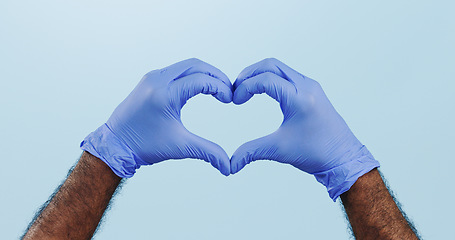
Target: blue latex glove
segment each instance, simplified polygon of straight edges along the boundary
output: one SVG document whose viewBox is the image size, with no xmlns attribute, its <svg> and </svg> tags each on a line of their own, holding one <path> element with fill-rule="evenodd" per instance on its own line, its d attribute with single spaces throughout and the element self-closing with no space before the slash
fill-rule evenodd
<svg viewBox="0 0 455 240">
<path fill-rule="evenodd" d="M 235 89 L 233 99 L 234 104 L 242 104 L 249 100 L 254 94 L 266 93 L 279 102 L 284 116 L 283 122 L 279 129 L 270 135 L 245 143 L 236 150 L 231 159 L 231 173 L 236 173 L 251 161 L 267 159 L 290 164 L 303 171 L 314 175 L 319 182 L 326 186 L 330 197 L 335 201 L 338 196 L 349 189 L 360 176 L 379 166 L 380 165 L 352 133 L 343 119 L 336 111 L 317 82 L 297 72 L 276 59 L 266 59 L 244 69 L 239 75 L 234 84 Z"/>
<path fill-rule="evenodd" d="M 169 159 L 198 158 L 209 162 L 223 174 L 227 176 L 230 172 L 230 165 L 229 158 L 224 150 L 216 144 L 189 132 L 183 125 L 180 117 L 181 109 L 190 98 L 200 93 L 210 94 L 223 103 L 228 103 L 232 101 L 232 84 L 226 75 L 216 68 L 197 59 L 188 59 L 165 68 L 147 73 L 132 92 L 115 110 L 106 123 L 87 136 L 81 144 L 81 148 L 104 161 L 117 175 L 123 178 L 132 177 L 137 169 L 143 165 L 149 165 Z"/>
</svg>

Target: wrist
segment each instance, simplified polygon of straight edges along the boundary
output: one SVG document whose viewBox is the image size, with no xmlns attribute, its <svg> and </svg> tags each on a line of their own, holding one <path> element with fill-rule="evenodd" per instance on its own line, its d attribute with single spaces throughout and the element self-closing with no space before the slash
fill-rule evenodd
<svg viewBox="0 0 455 240">
<path fill-rule="evenodd" d="M 353 184 L 357 181 L 358 178 L 376 168 L 380 166 L 379 162 L 375 159 L 365 146 L 362 146 L 354 158 L 347 162 L 334 168 L 322 172 L 314 173 L 315 179 L 326 187 L 330 197 L 334 201 L 343 193 L 349 190 Z"/>
<path fill-rule="evenodd" d="M 140 166 L 137 162 L 140 162 L 138 156 L 112 132 L 106 124 L 104 124 L 90 134 L 81 142 L 80 147 L 83 150 L 88 152 L 106 163 L 116 175 L 122 178 L 128 178 L 132 177 Z"/>
</svg>

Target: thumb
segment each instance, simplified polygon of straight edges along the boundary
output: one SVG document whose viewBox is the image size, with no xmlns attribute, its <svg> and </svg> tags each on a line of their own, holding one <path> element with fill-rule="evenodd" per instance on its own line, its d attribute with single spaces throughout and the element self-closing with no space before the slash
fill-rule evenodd
<svg viewBox="0 0 455 240">
<path fill-rule="evenodd" d="M 260 160 L 277 160 L 277 151 L 278 149 L 275 143 L 276 133 L 271 134 L 264 137 L 253 140 L 242 145 L 236 150 L 231 159 L 231 173 L 234 174 L 240 171 L 246 165 L 253 161 Z"/>
<path fill-rule="evenodd" d="M 230 173 L 230 161 L 228 156 L 226 152 L 217 144 L 200 137 L 192 133 L 188 132 L 189 133 L 188 138 L 188 142 L 186 152 L 187 157 L 192 158 L 200 159 L 210 163 L 214 167 L 220 171 L 223 175 L 228 176 Z"/>
</svg>

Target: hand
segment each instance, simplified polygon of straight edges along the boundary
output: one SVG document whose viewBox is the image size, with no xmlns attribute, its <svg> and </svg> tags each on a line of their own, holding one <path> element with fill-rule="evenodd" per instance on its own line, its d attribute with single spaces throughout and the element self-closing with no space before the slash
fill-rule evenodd
<svg viewBox="0 0 455 240">
<path fill-rule="evenodd" d="M 190 98 L 200 93 L 210 94 L 223 103 L 228 103 L 232 101 L 232 85 L 227 76 L 216 68 L 197 59 L 188 59 L 165 68 L 147 73 L 136 87 L 130 94 L 115 110 L 107 122 L 94 132 L 87 136 L 81 144 L 81 148 L 102 160 L 120 177 L 132 177 L 137 169 L 143 165 L 149 165 L 169 159 L 198 158 L 209 162 L 224 175 L 230 175 L 230 165 L 229 158 L 226 153 L 221 147 L 190 132 L 183 125 L 180 117 L 181 109 Z"/>
<path fill-rule="evenodd" d="M 266 93 L 279 102 L 284 116 L 284 121 L 278 130 L 267 136 L 245 143 L 236 150 L 231 159 L 231 174 L 237 173 L 247 164 L 253 161 L 267 159 L 290 164 L 301 170 L 314 175 L 318 181 L 327 187 L 330 197 L 335 201 L 338 196 L 349 189 L 359 176 L 361 176 L 380 165 L 352 133 L 342 118 L 336 111 L 317 82 L 297 72 L 276 59 L 266 59 L 244 69 L 239 75 L 234 84 L 235 89 L 233 99 L 234 104 L 242 104 L 249 100 L 254 94 Z"/>
</svg>

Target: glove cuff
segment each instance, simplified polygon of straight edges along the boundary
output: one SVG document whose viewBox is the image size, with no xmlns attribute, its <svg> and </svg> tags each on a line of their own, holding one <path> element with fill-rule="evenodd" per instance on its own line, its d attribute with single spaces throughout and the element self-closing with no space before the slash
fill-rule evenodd
<svg viewBox="0 0 455 240">
<path fill-rule="evenodd" d="M 128 178 L 132 177 L 140 166 L 137 162 L 140 162 L 139 159 L 130 148 L 119 139 L 110 129 L 106 124 L 104 124 L 93 132 L 88 135 L 80 144 L 80 148 L 90 153 L 107 164 L 115 174 L 122 178 Z"/>
<path fill-rule="evenodd" d="M 379 162 L 375 159 L 365 146 L 362 146 L 357 155 L 360 156 L 355 159 L 344 164 L 329 170 L 323 172 L 315 173 L 314 175 L 317 181 L 321 183 L 326 187 L 330 197 L 335 202 L 338 197 L 343 193 L 349 190 L 359 177 L 380 166 Z"/>
</svg>

